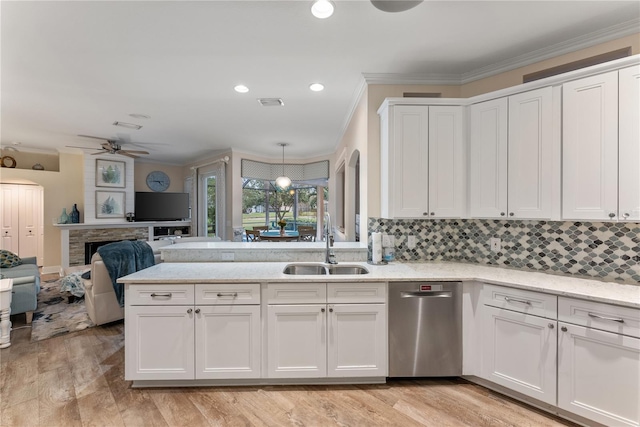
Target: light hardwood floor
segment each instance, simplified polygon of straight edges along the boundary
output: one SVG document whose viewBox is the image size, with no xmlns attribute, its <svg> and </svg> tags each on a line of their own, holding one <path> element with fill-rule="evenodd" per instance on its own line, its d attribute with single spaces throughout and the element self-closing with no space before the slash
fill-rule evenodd
<svg viewBox="0 0 640 427">
<path fill-rule="evenodd" d="M 28 327 L 12 331 L 12 346 L 0 351 L 0 425 L 5 426 L 234 426 L 527 426 L 565 426 L 574 424 L 551 416 L 462 379 L 452 379 L 391 381 L 384 385 L 346 386 L 293 386 L 184 388 L 170 389 L 132 389 L 124 377 L 123 322 L 107 325 L 34 343 L 30 342 L 31 331 Z M 19 319 L 15 319 L 14 327 L 19 327 Z"/>
</svg>

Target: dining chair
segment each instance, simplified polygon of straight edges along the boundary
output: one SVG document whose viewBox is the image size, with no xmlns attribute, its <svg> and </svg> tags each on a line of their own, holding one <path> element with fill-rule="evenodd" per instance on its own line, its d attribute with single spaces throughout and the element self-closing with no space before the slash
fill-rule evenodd
<svg viewBox="0 0 640 427">
<path fill-rule="evenodd" d="M 298 231 L 299 235 L 298 240 L 301 241 L 315 241 L 316 239 L 316 231 L 314 227 L 312 226 L 298 226 Z"/>
<path fill-rule="evenodd" d="M 249 242 L 255 242 L 260 240 L 260 231 L 256 230 L 245 230 L 246 235 L 248 243 Z"/>
<path fill-rule="evenodd" d="M 269 229 L 269 227 L 265 225 L 266 226 L 254 226 L 252 227 L 254 231 L 265 231 Z"/>
</svg>

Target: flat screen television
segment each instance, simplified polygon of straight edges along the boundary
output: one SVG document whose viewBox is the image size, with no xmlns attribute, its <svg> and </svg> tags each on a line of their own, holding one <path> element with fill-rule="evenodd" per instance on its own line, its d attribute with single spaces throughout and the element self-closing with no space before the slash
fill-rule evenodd
<svg viewBox="0 0 640 427">
<path fill-rule="evenodd" d="M 190 217 L 189 204 L 189 193 L 172 193 L 150 192 L 135 192 L 135 221 L 171 221 L 188 219 Z"/>
</svg>

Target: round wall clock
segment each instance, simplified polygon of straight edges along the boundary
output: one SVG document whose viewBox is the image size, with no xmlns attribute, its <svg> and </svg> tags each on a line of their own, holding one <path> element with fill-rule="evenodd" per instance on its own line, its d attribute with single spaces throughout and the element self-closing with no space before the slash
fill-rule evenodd
<svg viewBox="0 0 640 427">
<path fill-rule="evenodd" d="M 165 173 L 161 171 L 152 171 L 147 175 L 146 182 L 148 187 L 152 190 L 157 192 L 161 192 L 167 190 L 170 185 L 170 180 L 169 176 Z"/>
</svg>

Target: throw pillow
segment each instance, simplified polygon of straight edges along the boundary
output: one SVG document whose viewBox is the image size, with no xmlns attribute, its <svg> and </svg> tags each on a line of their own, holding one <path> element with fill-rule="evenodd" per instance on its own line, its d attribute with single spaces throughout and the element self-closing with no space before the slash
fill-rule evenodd
<svg viewBox="0 0 640 427">
<path fill-rule="evenodd" d="M 18 255 L 6 250 L 0 250 L 0 268 L 9 268 L 21 265 L 22 261 Z"/>
</svg>

